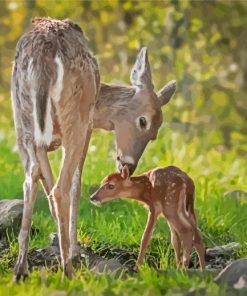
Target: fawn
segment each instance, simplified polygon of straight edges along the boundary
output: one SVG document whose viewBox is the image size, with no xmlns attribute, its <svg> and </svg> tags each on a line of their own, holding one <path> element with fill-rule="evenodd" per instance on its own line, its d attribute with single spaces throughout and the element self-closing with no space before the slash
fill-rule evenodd
<svg viewBox="0 0 247 296">
<path fill-rule="evenodd" d="M 175 166 L 170 166 L 162 168 L 157 168 L 136 177 L 130 177 L 129 170 L 125 165 L 121 173 L 114 173 L 108 176 L 103 180 L 100 188 L 91 196 L 90 201 L 96 205 L 110 200 L 123 197 L 133 199 L 144 203 L 149 209 L 149 214 L 147 223 L 142 237 L 140 249 L 135 269 L 138 270 L 138 268 L 143 262 L 146 250 L 154 228 L 158 215 L 163 214 L 167 220 L 171 233 L 171 240 L 175 253 L 178 268 L 181 264 L 180 254 L 181 240 L 183 244 L 183 267 L 188 267 L 190 259 L 190 252 L 193 246 L 194 246 L 199 257 L 200 267 L 202 271 L 205 267 L 205 251 L 201 236 L 198 229 L 194 209 L 194 190 L 195 188 L 193 180 L 184 172 Z"/>
</svg>

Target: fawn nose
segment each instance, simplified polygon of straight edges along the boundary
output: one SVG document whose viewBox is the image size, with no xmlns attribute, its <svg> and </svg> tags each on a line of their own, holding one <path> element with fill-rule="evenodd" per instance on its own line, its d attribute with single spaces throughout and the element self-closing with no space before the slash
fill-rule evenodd
<svg viewBox="0 0 247 296">
<path fill-rule="evenodd" d="M 95 194 L 93 194 L 92 196 L 91 194 L 90 201 L 93 205 L 94 204 L 100 203 L 99 197 Z"/>
</svg>

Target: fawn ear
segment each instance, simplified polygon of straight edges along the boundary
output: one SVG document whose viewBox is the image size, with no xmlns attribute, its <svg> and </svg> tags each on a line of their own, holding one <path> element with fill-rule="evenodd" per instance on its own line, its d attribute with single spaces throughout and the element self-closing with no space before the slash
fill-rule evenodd
<svg viewBox="0 0 247 296">
<path fill-rule="evenodd" d="M 127 165 L 125 165 L 122 170 L 121 173 L 121 177 L 124 179 L 128 179 L 130 174 L 129 169 Z"/>
<path fill-rule="evenodd" d="M 136 86 L 139 88 L 146 88 L 152 90 L 153 90 L 153 86 L 151 73 L 150 66 L 148 59 L 147 47 L 143 47 L 139 53 L 136 59 L 133 69 L 132 69 L 130 77 L 132 85 Z"/>
<path fill-rule="evenodd" d="M 176 90 L 176 80 L 173 80 L 169 82 L 162 88 L 157 92 L 158 99 L 160 100 L 161 105 L 164 105 L 168 103 L 175 92 Z"/>
</svg>

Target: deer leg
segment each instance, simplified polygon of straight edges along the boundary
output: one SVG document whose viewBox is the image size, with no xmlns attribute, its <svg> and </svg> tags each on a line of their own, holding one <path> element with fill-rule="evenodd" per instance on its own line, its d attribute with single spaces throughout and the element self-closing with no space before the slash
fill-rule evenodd
<svg viewBox="0 0 247 296">
<path fill-rule="evenodd" d="M 37 149 L 37 157 L 40 165 L 41 175 L 40 179 L 42 183 L 42 185 L 48 198 L 50 211 L 54 219 L 57 220 L 56 217 L 55 209 L 54 205 L 53 200 L 50 196 L 51 191 L 54 186 L 54 181 L 52 172 L 50 164 L 48 158 L 46 149 L 44 147 L 40 147 L 38 148 Z"/>
<path fill-rule="evenodd" d="M 149 242 L 157 219 L 157 215 L 154 211 L 150 211 L 148 217 L 147 223 L 141 240 L 141 244 L 139 253 L 135 269 L 138 270 L 138 268 L 143 262 L 147 247 Z"/>
<path fill-rule="evenodd" d="M 33 207 L 35 202 L 37 190 L 37 182 L 40 176 L 40 167 L 37 160 L 33 144 L 29 143 L 25 146 L 19 143 L 19 147 L 20 153 L 23 163 L 25 170 L 25 180 L 23 185 L 24 199 L 24 206 L 22 220 L 21 229 L 18 237 L 19 247 L 19 252 L 17 261 L 14 272 L 15 276 L 14 280 L 19 281 L 21 277 L 26 278 L 28 274 L 28 267 L 27 256 L 28 250 L 29 234 L 31 226 Z"/>
<path fill-rule="evenodd" d="M 80 196 L 81 186 L 81 175 L 86 155 L 87 152 L 90 139 L 92 130 L 92 126 L 89 126 L 87 133 L 86 140 L 84 146 L 83 152 L 78 168 L 77 173 L 74 174 L 72 184 L 73 187 L 71 191 L 71 195 L 70 220 L 70 226 L 69 230 L 70 236 L 70 244 L 71 246 L 70 251 L 73 253 L 70 253 L 70 257 L 72 257 L 72 259 L 76 259 L 80 254 L 80 248 L 78 244 L 77 235 L 77 223 L 78 209 Z"/>
<path fill-rule="evenodd" d="M 195 248 L 199 258 L 200 268 L 202 270 L 206 269 L 205 268 L 205 247 L 204 247 L 200 232 L 199 231 L 195 226 L 194 231 L 194 233 L 193 244 Z"/>
<path fill-rule="evenodd" d="M 190 259 L 190 253 L 192 249 L 193 245 L 193 233 L 191 229 L 184 229 L 180 234 L 181 239 L 183 243 L 183 266 L 184 268 L 188 268 L 189 267 Z"/>
<path fill-rule="evenodd" d="M 86 138 L 91 136 L 88 130 L 89 124 L 83 123 L 79 120 L 74 119 L 73 129 L 70 130 L 70 134 L 69 141 L 64 141 L 63 145 L 64 149 L 64 158 L 60 173 L 58 180 L 51 193 L 51 198 L 53 199 L 56 211 L 56 215 L 58 224 L 59 244 L 60 244 L 61 262 L 64 274 L 70 278 L 72 277 L 72 266 L 73 248 L 76 249 L 77 243 L 76 226 L 78 201 L 80 193 L 80 183 L 82 168 L 85 157 L 81 151 L 84 151 L 85 143 L 90 140 Z"/>
<path fill-rule="evenodd" d="M 70 247 L 69 224 L 70 206 L 71 208 L 70 191 L 73 183 L 71 182 L 75 181 L 75 176 L 80 174 L 78 167 L 77 167 L 79 162 L 78 155 L 79 152 L 73 151 L 67 146 L 64 150 L 64 154 L 65 154 L 63 163 L 59 178 L 56 184 L 52 190 L 50 198 L 53 199 L 54 204 L 56 212 L 57 221 L 58 227 L 58 233 L 60 250 L 61 258 L 61 263 L 64 275 L 70 278 L 72 277 L 72 261 L 69 255 Z"/>
<path fill-rule="evenodd" d="M 168 223 L 171 233 L 171 242 L 175 253 L 176 263 L 177 267 L 180 267 L 181 263 L 180 253 L 181 245 L 179 237 L 172 225 L 169 223 Z"/>
</svg>

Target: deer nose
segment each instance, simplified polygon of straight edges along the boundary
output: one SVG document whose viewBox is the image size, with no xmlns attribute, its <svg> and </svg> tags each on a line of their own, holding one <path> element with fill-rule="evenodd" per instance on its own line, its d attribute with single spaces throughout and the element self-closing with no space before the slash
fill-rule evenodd
<svg viewBox="0 0 247 296">
<path fill-rule="evenodd" d="M 133 174 L 136 168 L 136 165 L 134 164 L 129 163 L 125 162 L 121 162 L 120 158 L 118 156 L 117 159 L 117 167 L 120 173 L 125 165 L 128 167 L 130 174 L 131 175 Z"/>
<path fill-rule="evenodd" d="M 93 194 L 92 196 L 91 194 L 90 201 L 93 205 L 94 204 L 101 202 L 100 201 L 99 197 L 95 194 Z"/>
<path fill-rule="evenodd" d="M 136 165 L 127 163 L 123 164 L 123 166 L 126 165 L 128 166 L 129 172 L 131 176 L 134 172 L 136 168 Z"/>
</svg>

